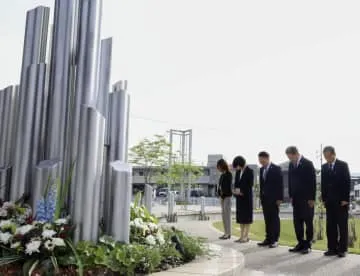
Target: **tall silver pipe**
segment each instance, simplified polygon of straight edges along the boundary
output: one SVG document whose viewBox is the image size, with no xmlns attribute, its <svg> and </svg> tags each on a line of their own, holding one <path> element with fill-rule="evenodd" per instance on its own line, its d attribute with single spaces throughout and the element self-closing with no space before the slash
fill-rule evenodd
<svg viewBox="0 0 360 276">
<path fill-rule="evenodd" d="M 127 139 L 128 107 L 128 95 L 126 89 L 126 81 L 124 86 L 122 86 L 122 82 L 118 82 L 118 83 L 114 85 L 114 92 L 110 94 L 111 113 L 110 116 L 110 161 L 120 160 L 121 161 L 126 161 L 126 145 Z"/>
<path fill-rule="evenodd" d="M 8 167 L 12 165 L 12 161 L 14 141 L 15 137 L 16 126 L 15 122 L 18 92 L 19 86 L 10 86 L 1 91 L 0 92 L 0 111 L 0 117 L 1 124 L 0 133 L 0 167 Z"/>
<path fill-rule="evenodd" d="M 5 94 L 3 90 L 0 90 L 0 167 L 4 166 L 5 160 L 5 148 L 1 146 L 5 143 L 6 132 L 5 134 L 4 128 L 5 114 Z"/>
<path fill-rule="evenodd" d="M 8 201 L 9 199 L 10 188 L 11 178 L 11 167 L 6 167 L 4 168 L 0 168 L 0 199 L 4 201 Z"/>
<path fill-rule="evenodd" d="M 73 26 L 76 9 L 77 0 L 55 0 L 54 21 L 52 39 L 51 62 L 50 69 L 49 92 L 49 99 L 48 116 L 47 131 L 46 159 L 52 159 L 56 158 L 64 161 L 64 155 L 66 132 L 67 114 L 69 110 L 70 92 L 70 87 L 71 59 L 74 51 L 73 44 Z"/>
<path fill-rule="evenodd" d="M 34 64 L 45 63 L 46 59 L 47 39 L 48 34 L 49 20 L 50 8 L 41 6 L 38 7 L 27 12 L 23 52 L 22 64 L 20 80 L 19 102 L 18 104 L 20 108 L 17 112 L 16 124 L 23 124 L 24 114 L 22 109 L 24 98 L 26 97 L 27 89 L 26 84 L 27 72 L 29 65 Z"/>
<path fill-rule="evenodd" d="M 99 80 L 97 100 L 97 108 L 107 119 L 108 105 L 108 95 L 110 91 L 110 77 L 111 69 L 112 47 L 112 38 L 108 38 L 106 39 L 102 39 L 101 42 L 100 64 L 99 71 Z"/>
<path fill-rule="evenodd" d="M 126 128 L 126 134 L 125 151 L 125 161 L 128 162 L 129 145 L 129 141 L 130 125 L 130 105 L 131 97 L 132 96 L 128 95 L 127 109 Z"/>
<path fill-rule="evenodd" d="M 112 236 L 118 241 L 126 243 L 129 243 L 129 237 L 130 231 L 129 227 L 130 221 L 130 208 L 132 192 L 132 167 L 128 164 L 120 161 L 116 161 L 111 163 L 111 184 L 114 188 L 114 193 L 112 198 L 111 221 L 108 221 L 111 230 L 108 234 Z"/>
<path fill-rule="evenodd" d="M 79 13 L 79 26 L 77 56 L 77 68 L 74 101 L 74 113 L 72 119 L 72 139 L 74 142 L 72 145 L 72 161 L 77 160 L 77 143 L 79 135 L 81 106 L 83 104 L 96 106 L 96 102 L 98 87 L 98 70 L 99 58 L 100 36 L 102 5 L 102 0 L 80 0 Z"/>
<path fill-rule="evenodd" d="M 99 57 L 100 37 L 102 6 L 102 0 L 80 0 L 79 5 L 79 20 L 78 24 L 79 28 L 77 35 L 76 73 L 75 86 L 75 93 L 73 97 L 71 119 L 70 117 L 71 127 L 71 131 L 68 142 L 72 144 L 68 149 L 66 160 L 67 163 L 78 162 L 78 145 L 81 114 L 81 104 L 96 106 L 96 100 L 98 88 L 98 71 Z M 75 196 L 75 188 L 73 183 L 70 188 L 70 205 Z"/>
<path fill-rule="evenodd" d="M 33 185 L 30 197 L 31 206 L 35 209 L 38 201 L 43 197 L 45 189 L 49 182 L 52 183 L 60 176 L 61 161 L 57 160 L 43 160 L 34 168 Z"/>
<path fill-rule="evenodd" d="M 78 157 L 75 171 L 75 175 L 73 183 L 76 183 L 74 203 L 72 201 L 72 214 L 74 214 L 74 221 L 77 226 L 75 233 L 75 241 L 87 240 L 96 241 L 98 237 L 100 194 L 100 182 L 103 158 L 103 151 L 105 127 L 105 121 L 104 116 L 93 107 L 82 105 L 81 112 L 81 120 L 78 145 Z"/>
<path fill-rule="evenodd" d="M 42 63 L 43 64 L 30 65 L 27 73 L 25 87 L 27 88 L 26 93 L 23 93 L 23 100 L 21 103 L 20 110 L 22 110 L 23 116 L 17 126 L 16 139 L 14 155 L 14 165 L 12 175 L 12 184 L 10 196 L 10 200 L 16 200 L 24 194 L 30 191 L 29 181 L 31 179 L 31 172 L 37 162 L 37 154 L 39 151 L 39 140 L 35 140 L 39 138 L 38 130 L 39 121 L 35 122 L 38 118 L 39 111 L 43 105 L 41 98 L 44 94 L 46 82 L 46 65 Z"/>
</svg>

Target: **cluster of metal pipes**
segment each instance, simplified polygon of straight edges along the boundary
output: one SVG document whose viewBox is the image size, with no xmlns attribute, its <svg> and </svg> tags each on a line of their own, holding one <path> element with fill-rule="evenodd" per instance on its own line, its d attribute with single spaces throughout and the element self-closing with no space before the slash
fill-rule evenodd
<svg viewBox="0 0 360 276">
<path fill-rule="evenodd" d="M 97 240 L 99 233 L 99 226 L 103 217 L 105 233 L 111 235 L 124 242 L 128 242 L 128 226 L 131 195 L 131 168 L 127 163 L 128 134 L 129 130 L 129 98 L 126 81 L 118 82 L 110 89 L 110 78 L 112 51 L 112 38 L 101 39 L 102 0 L 55 0 L 54 21 L 50 29 L 49 22 L 50 8 L 42 6 L 37 7 L 27 12 L 21 73 L 19 85 L 10 86 L 0 91 L 0 175 L 1 199 L 14 201 L 25 195 L 29 195 L 33 208 L 43 194 L 44 189 L 50 179 L 60 178 L 63 184 L 71 174 L 71 185 L 68 191 L 62 190 L 68 201 L 66 206 L 76 225 L 75 240 Z"/>
</svg>

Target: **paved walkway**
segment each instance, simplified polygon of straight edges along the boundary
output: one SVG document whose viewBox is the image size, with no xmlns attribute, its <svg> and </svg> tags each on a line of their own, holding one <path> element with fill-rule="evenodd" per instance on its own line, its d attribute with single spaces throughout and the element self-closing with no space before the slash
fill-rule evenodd
<svg viewBox="0 0 360 276">
<path fill-rule="evenodd" d="M 195 235 L 205 237 L 212 243 L 218 244 L 222 246 L 235 249 L 241 252 L 245 255 L 245 272 L 241 275 L 248 276 L 269 275 L 273 276 L 292 275 L 310 275 L 318 276 L 322 275 L 331 276 L 360 276 L 360 255 L 349 255 L 345 258 L 341 259 L 334 257 L 328 258 L 323 256 L 323 252 L 315 251 L 308 255 L 289 254 L 287 247 L 279 247 L 275 249 L 259 248 L 254 241 L 247 244 L 242 244 L 234 243 L 234 240 L 221 241 L 217 238 L 221 235 L 217 230 L 213 228 L 211 222 L 193 221 L 187 222 L 180 222 L 174 225 L 179 228 Z"/>
</svg>

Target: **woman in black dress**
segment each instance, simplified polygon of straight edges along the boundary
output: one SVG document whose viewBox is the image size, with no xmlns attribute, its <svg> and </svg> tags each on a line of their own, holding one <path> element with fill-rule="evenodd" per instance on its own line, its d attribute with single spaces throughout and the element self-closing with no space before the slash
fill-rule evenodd
<svg viewBox="0 0 360 276">
<path fill-rule="evenodd" d="M 240 239 L 235 242 L 238 242 L 244 243 L 249 241 L 249 234 L 250 226 L 253 221 L 253 193 L 254 175 L 253 170 L 246 165 L 246 160 L 241 156 L 236 156 L 233 161 L 233 168 L 236 169 L 234 194 L 236 198 L 236 221 L 240 224 L 240 228 L 241 234 Z"/>
</svg>

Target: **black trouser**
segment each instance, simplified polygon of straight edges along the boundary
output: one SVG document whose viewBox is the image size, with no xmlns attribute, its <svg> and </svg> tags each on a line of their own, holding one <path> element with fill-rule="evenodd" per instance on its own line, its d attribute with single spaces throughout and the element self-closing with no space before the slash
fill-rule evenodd
<svg viewBox="0 0 360 276">
<path fill-rule="evenodd" d="M 298 199 L 293 199 L 293 219 L 296 236 L 299 245 L 305 248 L 310 248 L 313 240 L 314 230 L 313 224 L 314 212 L 314 208 L 311 208 L 308 203 L 308 200 Z M 304 239 L 304 225 L 306 225 L 306 239 Z"/>
<path fill-rule="evenodd" d="M 271 243 L 278 242 L 280 234 L 280 226 L 279 209 L 278 205 L 277 205 L 275 200 L 271 200 L 261 199 L 262 206 L 265 223 L 266 238 L 266 242 L 267 241 Z"/>
<path fill-rule="evenodd" d="M 348 205 L 344 206 L 340 206 L 340 202 L 326 202 L 326 226 L 328 245 L 328 250 L 342 252 L 346 252 L 348 247 Z"/>
</svg>

